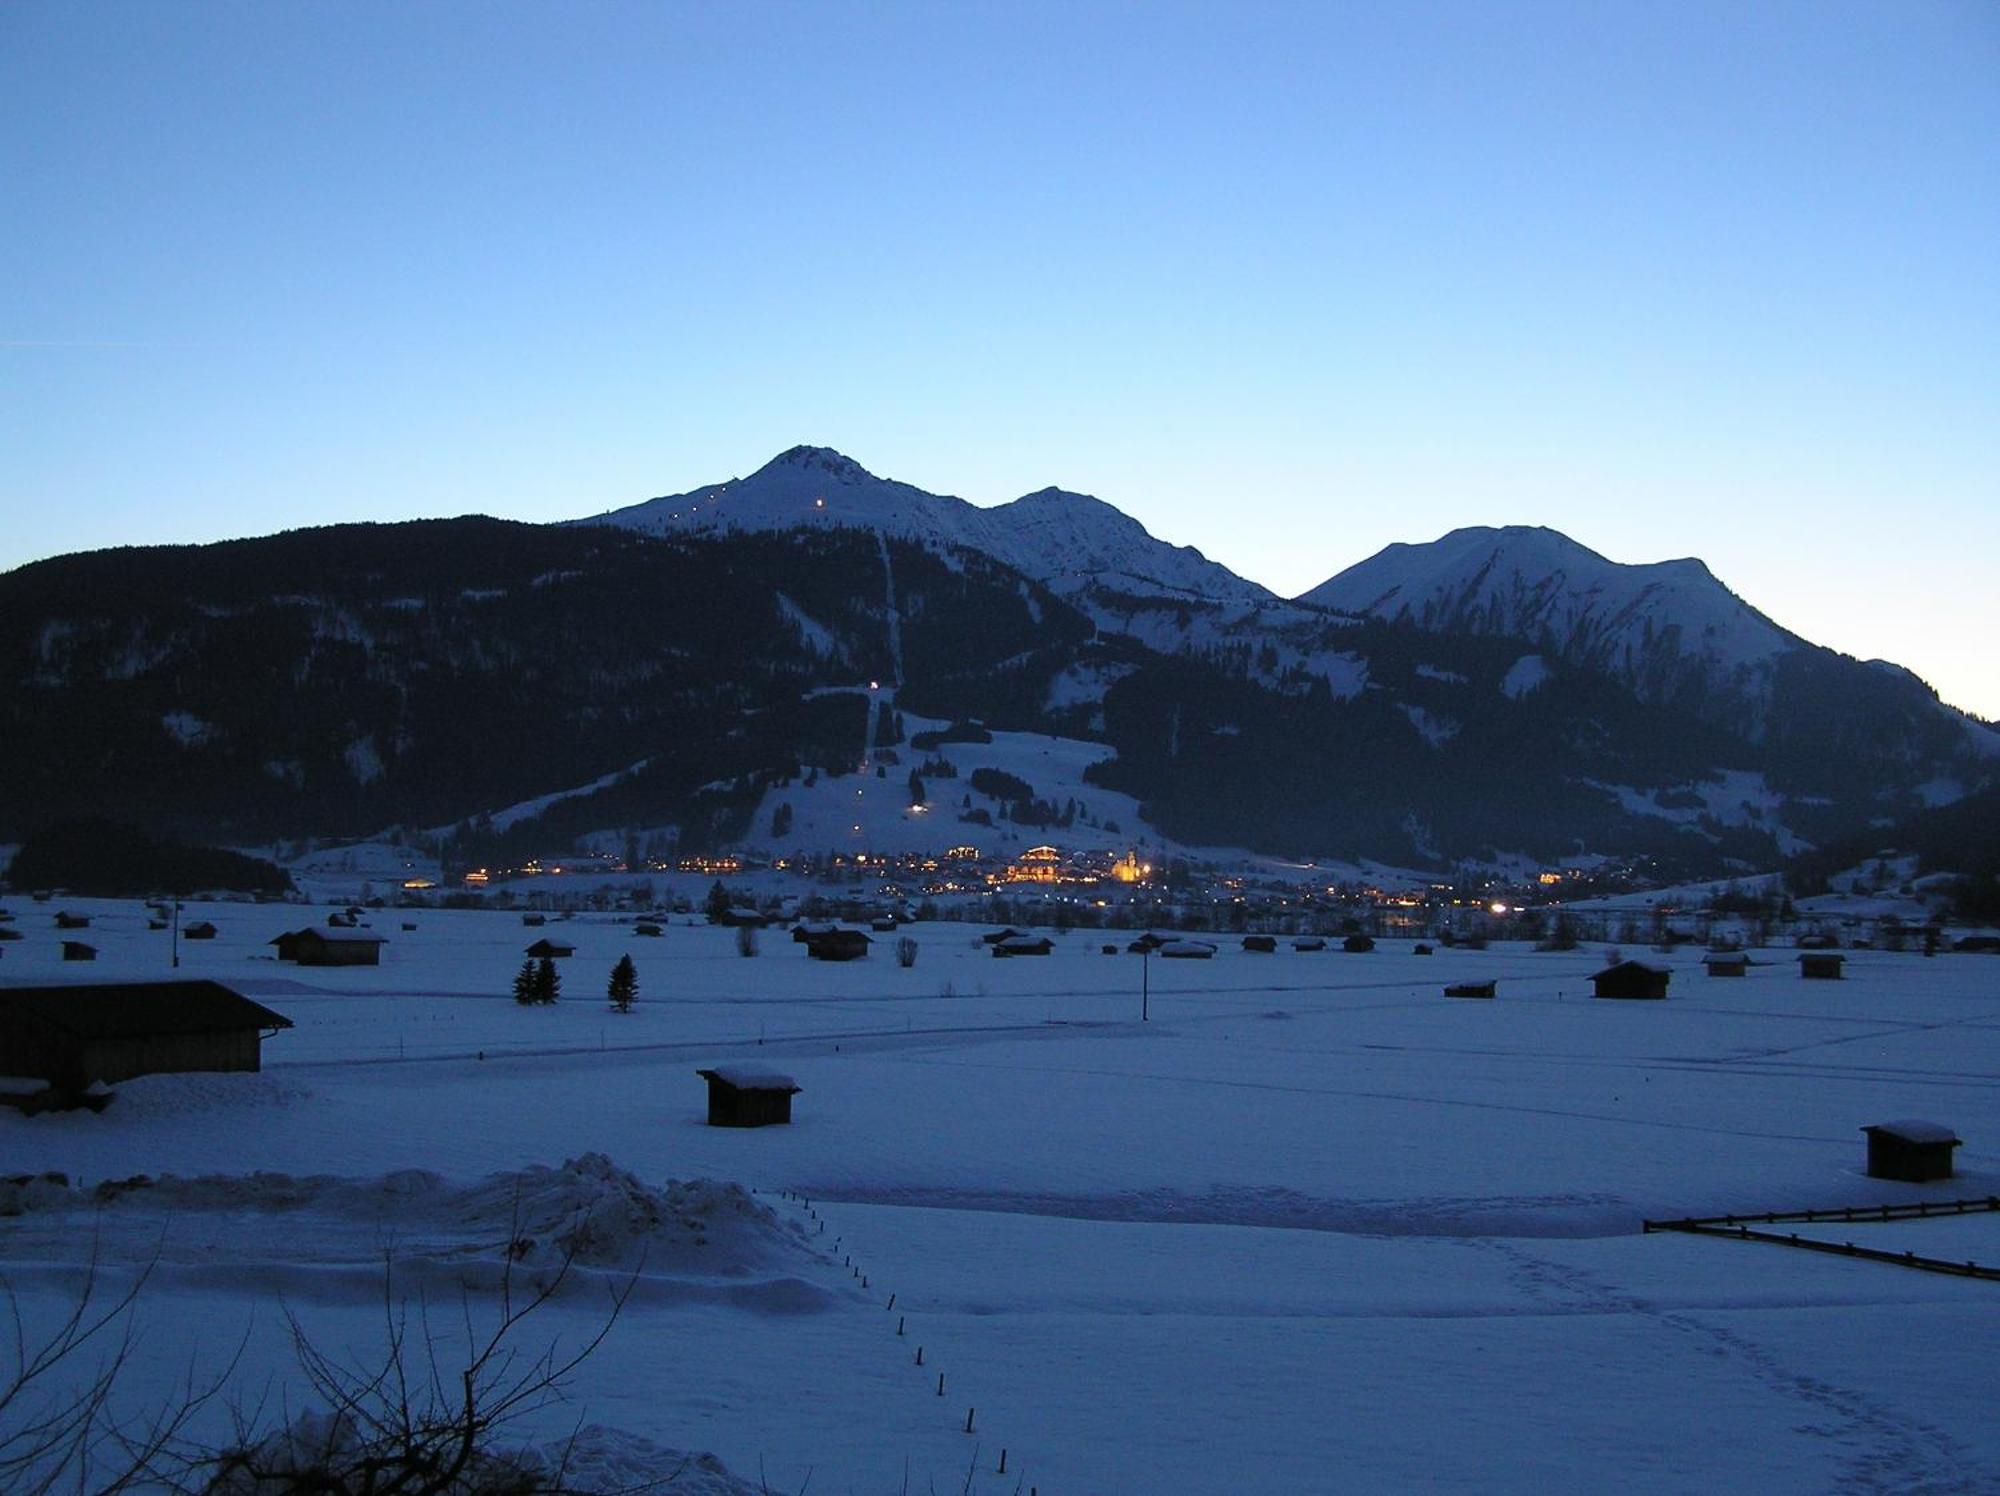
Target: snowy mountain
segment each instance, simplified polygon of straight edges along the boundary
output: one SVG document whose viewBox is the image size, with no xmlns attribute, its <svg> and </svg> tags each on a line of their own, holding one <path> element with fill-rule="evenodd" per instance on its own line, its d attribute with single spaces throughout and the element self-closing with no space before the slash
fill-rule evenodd
<svg viewBox="0 0 2000 1496">
<path fill-rule="evenodd" d="M 1719 685 L 1756 689 L 1776 657 L 1805 645 L 1727 589 L 1699 559 L 1685 559 L 1638 565 L 1615 563 L 1557 532 L 1540 526 L 1460 528 L 1429 544 L 1393 544 L 1302 595 L 1298 601 L 1346 612 L 1409 622 L 1426 631 L 1508 635 L 1534 642 L 1568 663 L 1612 672 L 1655 694 L 1698 671 Z"/>
<path fill-rule="evenodd" d="M 1200 555 L 1200 551 L 1159 541 L 1137 522 L 1099 499 L 1050 487 L 990 509 L 873 475 L 850 458 L 827 448 L 799 446 L 786 451 L 749 476 L 599 514 L 581 523 L 612 524 L 656 535 L 848 528 L 868 530 L 942 549 L 957 547 L 983 552 L 1066 596 L 1091 593 L 1209 600 L 1244 604 L 1275 603 L 1274 594 Z"/>
</svg>

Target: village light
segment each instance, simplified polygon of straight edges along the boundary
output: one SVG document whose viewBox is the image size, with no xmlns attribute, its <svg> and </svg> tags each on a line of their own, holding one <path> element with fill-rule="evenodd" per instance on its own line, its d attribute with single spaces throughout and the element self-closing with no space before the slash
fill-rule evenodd
<svg viewBox="0 0 2000 1496">
<path fill-rule="evenodd" d="M 1490 905 L 1490 912 L 1496 916 L 1508 914 L 1509 910 L 1509 906 L 1503 902 L 1495 902 Z"/>
</svg>

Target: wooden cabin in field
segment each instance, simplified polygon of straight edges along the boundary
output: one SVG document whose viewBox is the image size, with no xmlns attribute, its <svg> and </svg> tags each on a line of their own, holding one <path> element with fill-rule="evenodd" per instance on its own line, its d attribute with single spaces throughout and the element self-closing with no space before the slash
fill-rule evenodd
<svg viewBox="0 0 2000 1496">
<path fill-rule="evenodd" d="M 1749 960 L 1747 954 L 1740 952 L 1714 952 L 1704 958 L 1702 963 L 1709 977 L 1730 978 L 1741 978 L 1747 975 Z"/>
<path fill-rule="evenodd" d="M 1156 953 L 1164 959 L 1212 959 L 1216 953 L 1217 947 L 1210 942 L 1195 940 L 1177 940 L 1164 943 Z"/>
<path fill-rule="evenodd" d="M 1325 939 L 1315 936 L 1295 938 L 1291 944 L 1295 952 L 1316 952 L 1323 951 L 1328 947 Z"/>
<path fill-rule="evenodd" d="M 827 961 L 849 961 L 867 957 L 872 942 L 870 936 L 858 929 L 836 928 L 809 938 L 806 942 L 806 953 L 809 958 Z"/>
<path fill-rule="evenodd" d="M 80 1090 L 96 1082 L 113 1083 L 145 1074 L 202 1071 L 258 1071 L 263 1039 L 292 1026 L 291 1021 L 215 981 L 192 981 L 59 985 L 0 990 L 0 1074 L 40 1078 L 59 1088 Z"/>
<path fill-rule="evenodd" d="M 95 947 L 83 942 L 66 940 L 61 942 L 61 959 L 66 962 L 94 961 L 98 955 Z"/>
<path fill-rule="evenodd" d="M 1251 934 L 1243 937 L 1241 945 L 1244 952 L 1259 953 L 1274 953 L 1276 949 L 1276 940 L 1274 936 L 1268 935 Z"/>
<path fill-rule="evenodd" d="M 1495 999 L 1497 992 L 1497 980 L 1463 982 L 1447 985 L 1443 990 L 1444 996 L 1450 998 Z"/>
<path fill-rule="evenodd" d="M 634 930 L 634 936 L 656 938 L 663 936 L 663 928 L 659 923 L 645 921 L 635 923 Z"/>
<path fill-rule="evenodd" d="M 1342 950 L 1347 953 L 1363 953 L 1372 952 L 1375 948 L 1375 941 L 1369 935 L 1357 933 L 1346 936 L 1342 943 Z"/>
<path fill-rule="evenodd" d="M 1418 956 L 1429 956 L 1433 954 L 1433 948 L 1431 944 L 1419 942 L 1414 945 L 1412 954 Z"/>
<path fill-rule="evenodd" d="M 183 928 L 181 932 L 182 938 L 190 940 L 213 940 L 218 935 L 218 929 L 212 922 L 202 921 Z"/>
<path fill-rule="evenodd" d="M 301 930 L 283 933 L 267 943 L 277 948 L 277 959 L 314 967 L 364 965 L 379 966 L 381 947 L 386 943 L 382 937 L 345 930 L 308 927 Z"/>
<path fill-rule="evenodd" d="M 555 941 L 545 937 L 538 940 L 525 949 L 525 953 L 528 957 L 538 959 L 559 959 L 573 957 L 576 948 L 571 944 Z"/>
<path fill-rule="evenodd" d="M 91 923 L 91 916 L 78 914 L 67 911 L 58 911 L 54 917 L 56 928 L 64 930 L 75 930 L 89 928 Z"/>
<path fill-rule="evenodd" d="M 754 1127 L 791 1123 L 791 1097 L 802 1089 L 790 1076 L 743 1067 L 718 1067 L 695 1072 L 708 1081 L 708 1125 L 726 1127 Z"/>
<path fill-rule="evenodd" d="M 989 946 L 996 946 L 1003 941 L 1016 938 L 1023 937 L 1024 933 L 1012 927 L 1007 927 L 998 931 L 990 932 L 981 936 L 981 941 Z"/>
<path fill-rule="evenodd" d="M 1592 976 L 1595 997 L 1621 999 L 1664 999 L 1671 977 L 1671 970 L 1667 966 L 1627 959 L 1605 968 Z"/>
<path fill-rule="evenodd" d="M 898 927 L 898 920 L 892 916 L 875 917 L 871 922 L 871 929 L 877 933 L 893 933 Z"/>
<path fill-rule="evenodd" d="M 1867 1175 L 1915 1183 L 1952 1178 L 1954 1173 L 1953 1150 L 1962 1143 L 1951 1129 L 1935 1122 L 1907 1119 L 1867 1126 L 1861 1129 L 1867 1137 Z"/>
<path fill-rule="evenodd" d="M 336 911 L 329 914 L 326 921 L 328 927 L 338 929 L 349 929 L 358 927 L 359 917 L 354 913 L 343 911 Z"/>
<path fill-rule="evenodd" d="M 834 922 L 802 922 L 791 929 L 791 936 L 794 943 L 807 944 L 817 938 L 833 933 L 838 927 Z"/>
<path fill-rule="evenodd" d="M 1053 941 L 1047 936 L 1037 937 L 1022 934 L 1017 934 L 992 944 L 992 954 L 997 958 L 1024 956 L 1049 956 L 1053 949 Z"/>
<path fill-rule="evenodd" d="M 524 927 L 543 927 L 546 922 L 546 916 L 540 913 L 524 913 L 521 918 L 521 922 Z"/>
<path fill-rule="evenodd" d="M 1147 955 L 1155 953 L 1169 941 L 1165 938 L 1151 931 L 1147 931 L 1127 944 L 1128 953 Z"/>
<path fill-rule="evenodd" d="M 1803 953 L 1798 957 L 1801 979 L 1838 980 L 1843 976 L 1844 955 L 1833 951 L 1813 951 Z"/>
</svg>

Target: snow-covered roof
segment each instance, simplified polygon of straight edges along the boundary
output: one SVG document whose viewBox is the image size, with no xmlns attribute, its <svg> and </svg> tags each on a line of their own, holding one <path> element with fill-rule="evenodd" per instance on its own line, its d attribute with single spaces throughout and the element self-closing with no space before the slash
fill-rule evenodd
<svg viewBox="0 0 2000 1496">
<path fill-rule="evenodd" d="M 697 1070 L 698 1075 L 718 1081 L 740 1090 L 780 1090 L 797 1093 L 801 1089 L 791 1077 L 777 1072 L 749 1067 L 722 1066 Z"/>
<path fill-rule="evenodd" d="M 1661 975 L 1671 975 L 1671 968 L 1667 965 L 1642 961 L 1634 959 L 1626 959 L 1608 966 L 1593 975 L 1599 978 L 1622 970 L 1639 970 Z"/>
<path fill-rule="evenodd" d="M 1902 1119 L 1868 1126 L 1860 1129 L 1866 1133 L 1886 1135 L 1905 1142 L 1925 1144 L 1949 1143 L 1955 1145 L 1961 1142 L 1952 1129 L 1943 1125 L 1920 1119 Z"/>
</svg>

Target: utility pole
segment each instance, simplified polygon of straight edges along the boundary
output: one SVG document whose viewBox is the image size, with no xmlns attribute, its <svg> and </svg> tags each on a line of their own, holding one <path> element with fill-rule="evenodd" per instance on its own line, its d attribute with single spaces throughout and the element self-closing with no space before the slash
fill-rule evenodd
<svg viewBox="0 0 2000 1496">
<path fill-rule="evenodd" d="M 171 948 L 172 954 L 171 963 L 173 968 L 177 969 L 179 964 L 178 947 L 178 930 L 181 901 L 177 893 L 171 896 Z"/>
<path fill-rule="evenodd" d="M 1151 951 L 1151 946 L 1149 942 L 1142 950 L 1142 1022 L 1149 1021 L 1149 967 Z"/>
</svg>

